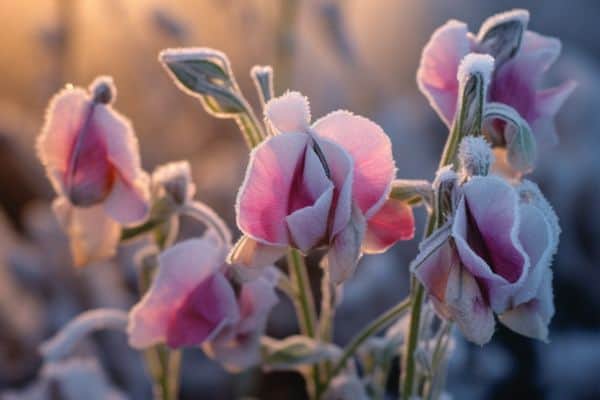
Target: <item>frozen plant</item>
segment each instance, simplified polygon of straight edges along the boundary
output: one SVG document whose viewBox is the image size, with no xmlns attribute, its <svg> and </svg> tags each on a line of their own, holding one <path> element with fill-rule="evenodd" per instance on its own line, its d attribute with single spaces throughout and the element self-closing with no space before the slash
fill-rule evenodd
<svg viewBox="0 0 600 400">
<path fill-rule="evenodd" d="M 258 65 L 251 70 L 265 119 L 261 120 L 240 90 L 226 54 L 207 48 L 168 49 L 161 52 L 159 59 L 180 90 L 198 99 L 209 114 L 237 122 L 251 155 L 234 209 L 242 236 L 234 242 L 228 227 L 210 207 L 194 199 L 196 192 L 187 161 L 172 162 L 157 168 L 150 178 L 142 169 L 132 125 L 112 108 L 116 92 L 110 78 L 98 78 L 88 90 L 70 86 L 52 99 L 38 144 L 38 152 L 58 195 L 53 209 L 70 237 L 73 256 L 78 265 L 111 257 L 119 242 L 147 235 L 149 244 L 138 253 L 139 301 L 131 310 L 90 310 L 74 320 L 41 348 L 48 363 L 56 362 L 92 330 L 108 328 L 127 332 L 130 346 L 144 352 L 154 385 L 156 399 L 177 399 L 181 349 L 200 346 L 205 354 L 233 373 L 257 364 L 265 370 L 294 370 L 303 375 L 311 399 L 355 399 L 384 398 L 393 358 L 402 357 L 398 398 L 444 398 L 445 366 L 453 343 L 449 335 L 454 323 L 467 339 L 483 346 L 492 338 L 497 320 L 519 334 L 548 342 L 548 325 L 554 312 L 551 263 L 559 241 L 558 218 L 535 184 L 520 177 L 532 169 L 542 142 L 554 142 L 553 117 L 575 85 L 571 81 L 553 89 L 538 90 L 542 74 L 558 55 L 561 43 L 526 30 L 528 12 L 516 10 L 487 19 L 477 36 L 470 34 L 464 24 L 452 20 L 435 32 L 424 50 L 417 77 L 420 87 L 450 130 L 434 181 L 398 179 L 388 135 L 375 122 L 347 111 L 334 111 L 312 123 L 308 99 L 294 90 L 275 97 L 272 68 Z M 414 237 L 413 207 L 424 206 L 429 214 L 424 239 L 411 266 L 412 282 L 409 296 L 364 327 L 343 349 L 332 343 L 333 319 L 345 283 L 350 280 L 363 254 L 382 253 L 399 241 Z M 301 332 L 281 340 L 266 336 L 268 315 L 279 299 L 276 289 L 292 299 Z M 305 257 L 323 249 L 321 307 L 317 308 L 309 282 Z M 201 237 L 178 241 L 179 217 L 188 215 L 206 227 Z M 502 148 L 517 180 L 495 175 L 493 148 Z M 287 272 L 272 265 L 287 256 Z M 376 335 L 391 326 L 384 336 Z"/>
</svg>

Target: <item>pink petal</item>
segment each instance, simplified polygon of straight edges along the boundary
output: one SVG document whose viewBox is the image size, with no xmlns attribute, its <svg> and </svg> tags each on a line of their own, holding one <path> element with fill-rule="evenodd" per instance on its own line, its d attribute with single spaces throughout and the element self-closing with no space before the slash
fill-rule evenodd
<svg viewBox="0 0 600 400">
<path fill-rule="evenodd" d="M 59 197 L 54 200 L 52 206 L 53 210 L 59 222 L 69 237 L 72 256 L 75 266 L 81 267 L 96 261 L 103 261 L 109 259 L 115 254 L 120 238 L 121 229 L 119 225 L 106 215 L 101 205 L 85 208 L 73 207 L 65 197 Z"/>
<path fill-rule="evenodd" d="M 309 137 L 302 133 L 290 133 L 285 135 L 277 135 L 265 141 L 252 151 L 244 182 L 238 194 L 237 203 L 237 223 L 242 231 L 253 238 L 267 244 L 282 246 L 287 246 L 289 242 L 285 218 L 288 214 L 290 203 L 290 194 L 293 188 L 295 173 L 303 161 Z"/>
<path fill-rule="evenodd" d="M 555 38 L 546 36 L 527 30 L 523 36 L 521 46 L 517 54 L 513 60 L 515 64 L 533 74 L 532 77 L 537 80 L 556 60 L 560 54 L 561 50 L 561 41 Z"/>
<path fill-rule="evenodd" d="M 311 146 L 307 146 L 302 173 L 301 182 L 294 183 L 297 187 L 294 196 L 290 201 L 294 204 L 291 208 L 293 212 L 286 217 L 287 226 L 294 246 L 305 252 L 323 240 L 327 233 L 328 219 L 333 199 L 334 187 L 332 183 L 327 177 L 321 161 Z M 305 197 L 305 201 L 298 198 Z M 297 208 L 299 204 L 303 208 Z"/>
<path fill-rule="evenodd" d="M 512 187 L 499 177 L 488 176 L 486 177 L 473 177 L 463 186 L 464 196 L 457 209 L 453 226 L 453 236 L 462 261 L 467 269 L 487 286 L 490 304 L 495 311 L 502 312 L 508 307 L 510 298 L 525 279 L 529 265 L 529 261 L 518 240 L 519 219 L 517 195 Z"/>
<path fill-rule="evenodd" d="M 242 280 L 250 280 L 255 278 L 256 274 L 262 273 L 260 267 L 264 267 L 272 264 L 284 255 L 287 250 L 287 246 L 276 246 L 264 244 L 249 237 L 250 236 L 243 235 L 234 246 L 228 257 L 228 262 L 232 264 Z"/>
<path fill-rule="evenodd" d="M 177 310 L 183 303 L 189 294 L 199 285 L 213 275 L 224 265 L 224 251 L 218 247 L 217 243 L 209 239 L 202 238 L 187 240 L 176 245 L 163 252 L 159 257 L 159 268 L 151 286 L 142 299 L 131 309 L 128 327 L 129 340 L 132 347 L 137 348 L 143 348 L 166 341 L 167 327 Z"/>
<path fill-rule="evenodd" d="M 388 199 L 376 214 L 372 218 L 368 219 L 366 232 L 362 247 L 365 253 L 383 253 L 399 240 L 408 240 L 413 238 L 415 229 L 414 218 L 412 207 L 401 201 L 392 199 Z"/>
<path fill-rule="evenodd" d="M 447 286 L 451 268 L 457 266 L 460 262 L 456 253 L 448 240 L 441 243 L 433 244 L 436 248 L 430 249 L 432 253 L 419 261 L 419 265 L 414 270 L 415 275 L 425 288 L 428 294 L 439 302 L 444 304 Z M 448 317 L 445 312 L 441 312 L 442 315 Z M 423 246 L 422 251 L 426 249 Z"/>
<path fill-rule="evenodd" d="M 69 165 L 70 155 L 74 142 L 87 115 L 91 103 L 88 94 L 80 88 L 68 88 L 62 90 L 52 98 L 47 109 L 45 122 L 36 144 L 38 155 L 47 169 L 48 175 L 57 193 L 64 193 L 65 187 L 64 179 Z"/>
<path fill-rule="evenodd" d="M 458 88 L 457 73 L 460 62 L 465 55 L 470 51 L 471 45 L 468 35 L 468 29 L 466 24 L 455 20 L 450 20 L 435 31 L 423 51 L 417 75 L 417 82 L 421 91 L 427 98 L 440 117 L 449 127 L 452 123 L 456 109 Z"/>
<path fill-rule="evenodd" d="M 272 126 L 278 133 L 291 132 L 305 132 L 309 126 L 310 120 L 310 110 L 307 98 L 298 92 L 288 92 L 281 96 L 270 100 L 265 106 L 265 116 Z"/>
<path fill-rule="evenodd" d="M 150 207 L 148 192 L 147 180 L 141 178 L 137 181 L 131 184 L 118 177 L 114 181 L 112 190 L 110 194 L 106 199 L 104 206 L 107 214 L 120 223 L 124 225 L 133 224 L 144 220 L 148 215 Z"/>
<path fill-rule="evenodd" d="M 537 138 L 539 143 L 546 148 L 557 144 L 558 140 L 554 119 L 559 110 L 567 99 L 575 89 L 577 85 L 574 81 L 567 81 L 556 87 L 537 92 L 536 107 L 536 117 L 531 123 L 531 127 Z"/>
<path fill-rule="evenodd" d="M 354 163 L 354 180 L 352 190 L 354 199 L 367 219 L 372 216 L 384 202 L 390 189 L 391 182 L 395 174 L 395 165 L 392 154 L 390 139 L 379 126 L 366 118 L 354 115 L 346 111 L 335 111 L 318 120 L 313 127 L 320 137 L 331 140 L 349 153 Z"/>
<path fill-rule="evenodd" d="M 522 204 L 520 208 L 521 221 L 520 226 L 519 239 L 530 260 L 530 267 L 525 280 L 523 286 L 514 297 L 515 304 L 520 304 L 531 300 L 537 293 L 544 275 L 550 266 L 556 247 L 552 245 L 551 229 L 542 212 L 532 205 L 526 204 Z"/>
<path fill-rule="evenodd" d="M 351 219 L 353 195 L 353 161 L 350 155 L 338 144 L 328 140 L 320 138 L 318 142 L 321 149 L 327 162 L 335 189 L 333 197 L 333 221 L 329 227 L 329 234 L 330 238 L 335 236 L 345 228 Z"/>
<path fill-rule="evenodd" d="M 332 283 L 340 284 L 353 275 L 361 255 L 361 244 L 363 240 L 366 227 L 366 222 L 358 207 L 354 205 L 352 209 L 352 218 L 345 228 L 335 236 L 327 254 L 327 264 L 331 274 Z"/>
<path fill-rule="evenodd" d="M 166 342 L 169 347 L 176 348 L 187 346 L 198 345 L 218 334 L 220 330 L 229 325 L 237 322 L 239 315 L 235 294 L 231 285 L 221 273 L 215 273 L 204 280 L 190 292 L 182 303 L 172 315 L 168 323 L 166 337 Z"/>
<path fill-rule="evenodd" d="M 275 288 L 280 272 L 274 267 L 269 267 L 256 280 L 243 284 L 238 301 L 241 315 L 239 323 L 235 326 L 233 336 L 225 339 L 218 337 L 204 345 L 203 348 L 210 357 L 219 361 L 228 371 L 237 372 L 259 363 L 261 358 L 260 351 L 260 338 L 264 333 L 270 311 L 278 301 Z"/>
<path fill-rule="evenodd" d="M 535 298 L 510 310 L 505 312 L 498 317 L 501 322 L 512 330 L 522 335 L 548 342 L 548 325 L 555 311 L 553 302 L 552 281 L 552 271 L 547 269 L 537 294 Z"/>
<path fill-rule="evenodd" d="M 495 322 L 492 310 L 489 306 L 484 297 L 477 282 L 470 272 L 460 264 L 452 266 L 448 279 L 445 296 L 445 304 L 465 337 L 471 341 L 480 345 L 487 343 L 491 338 L 494 332 Z"/>
<path fill-rule="evenodd" d="M 107 211 L 117 220 L 122 223 L 127 224 L 138 222 L 146 218 L 149 210 L 149 179 L 147 175 L 141 168 L 138 142 L 129 121 L 115 111 L 108 105 L 99 104 L 95 107 L 93 123 L 101 129 L 107 146 L 108 158 L 118 172 L 113 187 L 113 191 L 107 200 Z"/>
</svg>

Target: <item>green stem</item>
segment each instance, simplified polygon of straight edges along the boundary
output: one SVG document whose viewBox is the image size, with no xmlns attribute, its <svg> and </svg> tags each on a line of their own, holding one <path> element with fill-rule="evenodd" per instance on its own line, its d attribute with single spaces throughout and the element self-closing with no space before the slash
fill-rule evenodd
<svg viewBox="0 0 600 400">
<path fill-rule="evenodd" d="M 408 310 L 410 306 L 410 299 L 407 299 L 390 309 L 373 321 L 353 338 L 349 344 L 345 348 L 342 355 L 333 368 L 324 386 L 327 387 L 331 380 L 344 368 L 347 361 L 354 355 L 357 350 L 365 341 L 396 320 Z"/>
<path fill-rule="evenodd" d="M 301 333 L 312 338 L 317 338 L 316 319 L 316 313 L 314 299 L 309 281 L 305 263 L 301 254 L 295 249 L 290 249 L 288 256 L 288 263 L 290 279 L 295 290 L 294 303 L 299 322 Z M 316 365 L 311 368 L 312 386 L 312 390 L 308 390 L 312 398 L 318 398 L 321 392 L 320 371 L 320 367 Z"/>
</svg>

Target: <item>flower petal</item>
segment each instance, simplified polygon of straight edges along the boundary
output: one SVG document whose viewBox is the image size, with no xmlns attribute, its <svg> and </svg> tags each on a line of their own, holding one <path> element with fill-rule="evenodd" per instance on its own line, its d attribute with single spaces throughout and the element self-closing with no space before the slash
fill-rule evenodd
<svg viewBox="0 0 600 400">
<path fill-rule="evenodd" d="M 244 182 L 238 194 L 236 207 L 237 223 L 241 230 L 250 237 L 267 244 L 287 246 L 289 242 L 285 218 L 289 213 L 290 197 L 295 174 L 303 160 L 309 136 L 302 133 L 291 133 L 284 135 L 277 135 L 265 141 L 252 151 Z"/>
<path fill-rule="evenodd" d="M 130 183 L 125 181 L 119 177 L 115 179 L 112 190 L 104 204 L 106 212 L 114 219 L 124 225 L 129 225 L 144 220 L 148 215 L 150 208 L 148 186 L 149 183 L 145 175 Z"/>
<path fill-rule="evenodd" d="M 549 147 L 557 144 L 558 140 L 554 119 L 559 110 L 577 86 L 576 82 L 569 80 L 558 86 L 553 88 L 543 90 L 537 92 L 536 107 L 536 117 L 531 123 L 532 130 L 535 134 L 541 146 L 545 147 Z"/>
<path fill-rule="evenodd" d="M 354 169 L 354 177 L 352 190 L 354 199 L 364 215 L 368 218 L 375 214 L 385 201 L 389 192 L 391 183 L 395 174 L 395 165 L 392 154 L 390 139 L 378 125 L 366 118 L 358 116 L 346 111 L 335 111 L 318 120 L 313 126 L 319 137 L 331 140 L 349 153 L 353 161 Z"/>
<path fill-rule="evenodd" d="M 255 279 L 256 274 L 263 272 L 259 267 L 264 267 L 272 264 L 285 254 L 287 250 L 287 246 L 276 246 L 265 244 L 253 239 L 247 235 L 243 235 L 234 246 L 228 257 L 228 261 L 232 266 L 240 279 L 243 281 Z"/>
<path fill-rule="evenodd" d="M 185 240 L 163 252 L 159 257 L 159 268 L 150 288 L 143 297 L 131 310 L 128 327 L 129 341 L 131 346 L 135 348 L 145 348 L 166 340 L 167 327 L 174 314 L 190 293 L 199 285 L 213 275 L 223 266 L 224 260 L 223 250 L 219 248 L 216 242 L 207 238 Z"/>
<path fill-rule="evenodd" d="M 462 59 L 471 49 L 467 25 L 459 21 L 450 20 L 435 31 L 424 48 L 417 74 L 417 81 L 419 88 L 443 121 L 449 126 L 452 124 L 456 110 L 457 104 L 458 84 L 457 77 L 458 67 Z"/>
<path fill-rule="evenodd" d="M 519 334 L 546 342 L 548 341 L 548 325 L 555 311 L 553 302 L 552 279 L 552 271 L 547 268 L 538 292 L 535 298 L 510 310 L 505 312 L 498 317 L 503 324 Z"/>
<path fill-rule="evenodd" d="M 106 215 L 101 205 L 85 208 L 73 207 L 65 197 L 59 197 L 54 200 L 52 206 L 53 210 L 60 224 L 68 235 L 74 264 L 79 267 L 83 266 L 96 261 L 103 261 L 110 258 L 115 254 L 120 238 L 121 231 L 119 225 Z"/>
<path fill-rule="evenodd" d="M 231 285 L 222 273 L 217 273 L 204 280 L 194 289 L 189 293 L 183 302 L 172 315 L 168 323 L 166 335 L 166 342 L 169 347 L 174 348 L 197 345 L 216 336 L 225 327 L 236 323 L 239 318 L 239 312 L 234 291 Z"/>
<path fill-rule="evenodd" d="M 270 100 L 265 106 L 265 117 L 277 133 L 292 132 L 305 132 L 309 126 L 310 122 L 310 111 L 308 99 L 298 92 L 288 92 L 281 96 Z"/>
<path fill-rule="evenodd" d="M 529 265 L 529 261 L 518 240 L 519 219 L 517 194 L 514 189 L 501 178 L 493 176 L 473 177 L 462 186 L 464 196 L 459 203 L 456 213 L 452 233 L 461 259 L 467 269 L 487 286 L 489 301 L 496 312 L 502 312 L 508 307 L 510 298 L 525 279 Z"/>
<path fill-rule="evenodd" d="M 404 202 L 393 199 L 387 199 L 382 208 L 372 217 L 367 222 L 367 228 L 364 240 L 362 246 L 363 251 L 368 254 L 379 253 L 384 252 L 399 240 L 408 240 L 413 238 L 415 229 L 414 218 L 412 207 Z"/>
<path fill-rule="evenodd" d="M 366 227 L 366 221 L 357 206 L 353 204 L 352 211 L 352 218 L 344 229 L 336 235 L 331 246 L 327 254 L 327 264 L 331 274 L 332 283 L 340 284 L 353 275 L 361 255 L 361 244 L 363 240 Z"/>
<path fill-rule="evenodd" d="M 491 338 L 494 332 L 495 322 L 492 310 L 486 301 L 477 282 L 471 273 L 460 263 L 452 266 L 448 278 L 445 296 L 445 304 L 465 337 L 471 341 L 480 345 L 487 343 Z"/>
</svg>

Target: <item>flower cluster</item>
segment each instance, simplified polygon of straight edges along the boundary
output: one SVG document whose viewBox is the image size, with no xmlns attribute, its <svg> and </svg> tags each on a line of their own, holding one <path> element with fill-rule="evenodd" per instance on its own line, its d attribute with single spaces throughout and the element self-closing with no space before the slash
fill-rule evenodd
<svg viewBox="0 0 600 400">
<path fill-rule="evenodd" d="M 150 177 L 142 170 L 137 142 L 130 123 L 111 107 L 117 93 L 109 77 L 96 78 L 88 90 L 70 86 L 58 93 L 50 102 L 45 123 L 37 143 L 38 152 L 57 195 L 53 208 L 69 237 L 76 266 L 111 257 L 120 241 L 144 237 L 145 245 L 137 256 L 141 300 L 127 313 L 117 310 L 98 310 L 76 319 L 41 349 L 47 358 L 64 353 L 80 336 L 102 326 L 126 330 L 131 347 L 160 355 L 161 360 L 184 347 L 197 346 L 231 372 L 254 366 L 301 371 L 313 398 L 367 398 L 366 386 L 384 396 L 387 375 L 400 343 L 404 343 L 401 392 L 404 400 L 420 394 L 415 375 L 420 373 L 424 387 L 434 391 L 446 349 L 450 324 L 456 323 L 466 338 L 481 345 L 491 340 L 497 320 L 519 334 L 548 341 L 548 325 L 554 313 L 551 262 L 559 242 L 558 218 L 535 184 L 521 177 L 533 168 L 538 149 L 555 142 L 554 116 L 575 85 L 571 81 L 551 89 L 539 89 L 541 77 L 560 53 L 560 41 L 527 31 L 528 12 L 516 10 L 487 19 L 476 36 L 462 22 L 450 21 L 438 29 L 425 47 L 417 75 L 419 86 L 450 131 L 434 182 L 398 179 L 389 136 L 376 123 L 347 111 L 334 111 L 312 123 L 308 99 L 296 91 L 274 97 L 271 67 L 254 67 L 253 74 L 265 116 L 262 124 L 238 86 L 226 55 L 207 48 L 168 49 L 160 53 L 160 61 L 181 90 L 195 97 L 212 116 L 235 119 L 250 149 L 250 158 L 235 206 L 237 224 L 243 236 L 233 245 L 230 229 L 212 209 L 194 199 L 196 191 L 186 160 L 159 166 Z M 343 284 L 351 278 L 363 254 L 383 253 L 398 241 L 413 239 L 415 228 L 413 208 L 423 204 L 429 213 L 426 235 L 410 268 L 416 279 L 408 299 L 377 318 L 342 350 L 331 342 L 333 318 Z M 277 288 L 290 297 L 297 314 L 301 334 L 279 341 L 265 336 L 269 314 L 278 301 Z M 323 249 L 321 307 L 316 308 L 303 256 Z M 178 241 L 179 217 L 188 216 L 205 225 L 203 236 Z M 172 393 L 172 376 L 163 359 L 154 378 L 162 393 Z M 425 293 L 443 323 L 420 317 Z M 360 374 L 350 360 L 358 354 L 372 361 Z M 371 336 L 396 320 L 400 321 L 376 342 Z M 288 273 L 273 265 L 287 254 Z M 414 364 L 420 359 L 428 373 L 418 372 Z M 499 163 L 505 163 L 511 179 L 500 172 Z M 427 350 L 434 339 L 438 341 L 433 352 Z M 411 307 L 410 318 L 398 319 Z"/>
</svg>

